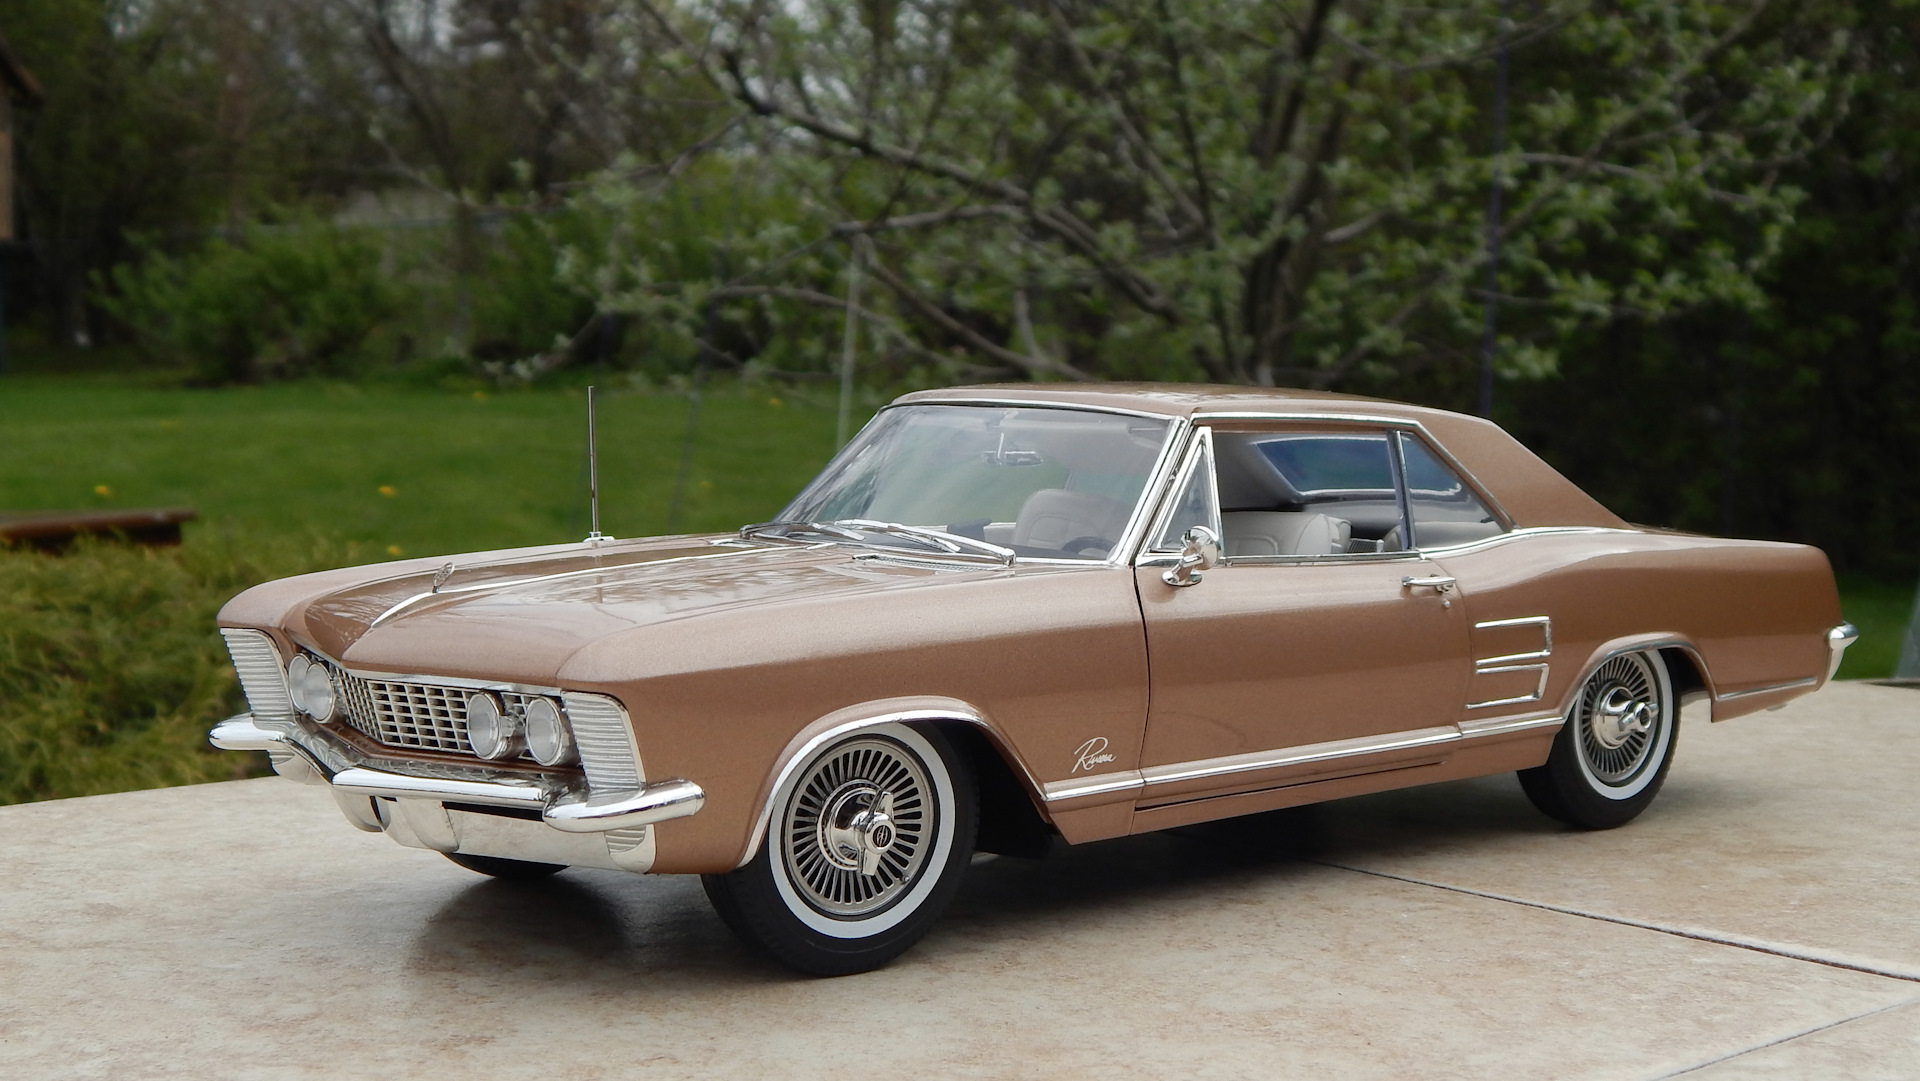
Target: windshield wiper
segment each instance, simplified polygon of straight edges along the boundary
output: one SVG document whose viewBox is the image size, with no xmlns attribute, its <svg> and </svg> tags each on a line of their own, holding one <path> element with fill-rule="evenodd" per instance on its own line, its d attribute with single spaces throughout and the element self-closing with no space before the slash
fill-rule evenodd
<svg viewBox="0 0 1920 1081">
<path fill-rule="evenodd" d="M 794 532 L 811 532 L 855 542 L 864 542 L 864 534 L 834 524 L 794 520 L 777 520 L 740 527 L 739 534 L 744 540 L 759 536 L 765 536 L 790 540 Z"/>
<path fill-rule="evenodd" d="M 986 555 L 1008 565 L 1012 564 L 1017 554 L 1013 549 L 982 540 L 931 528 L 865 519 L 843 519 L 831 524 L 862 531 L 904 536 L 925 541 L 951 554 L 969 554 Z"/>
</svg>

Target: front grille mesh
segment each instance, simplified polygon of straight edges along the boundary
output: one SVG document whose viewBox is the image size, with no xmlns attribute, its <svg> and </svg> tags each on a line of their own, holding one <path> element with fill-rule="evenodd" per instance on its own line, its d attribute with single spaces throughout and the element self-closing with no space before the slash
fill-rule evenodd
<svg viewBox="0 0 1920 1081">
<path fill-rule="evenodd" d="M 467 733 L 465 698 L 473 691 L 463 688 L 367 678 L 351 674 L 331 662 L 325 662 L 344 703 L 348 722 L 359 731 L 385 745 L 400 748 L 471 754 Z M 527 704 L 537 696 L 512 692 L 496 692 L 505 710 L 514 715 L 523 714 Z"/>
<path fill-rule="evenodd" d="M 269 637 L 256 629 L 224 628 L 220 631 L 228 648 L 236 674 L 256 722 L 277 725 L 289 724 L 294 716 L 278 652 Z"/>
</svg>

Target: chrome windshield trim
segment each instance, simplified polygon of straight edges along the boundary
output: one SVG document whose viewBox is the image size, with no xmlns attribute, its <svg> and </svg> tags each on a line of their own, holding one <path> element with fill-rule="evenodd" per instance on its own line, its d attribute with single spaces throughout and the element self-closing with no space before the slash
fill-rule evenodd
<svg viewBox="0 0 1920 1081">
<path fill-rule="evenodd" d="M 1012 397 L 977 398 L 973 397 L 931 397 L 916 399 L 912 401 L 891 403 L 877 412 L 876 416 L 890 409 L 926 405 L 970 405 L 1049 409 L 1086 412 L 1096 412 L 1166 421 L 1177 421 L 1187 419 L 1183 414 L 1132 409 L 1118 406 L 1042 401 Z"/>
</svg>

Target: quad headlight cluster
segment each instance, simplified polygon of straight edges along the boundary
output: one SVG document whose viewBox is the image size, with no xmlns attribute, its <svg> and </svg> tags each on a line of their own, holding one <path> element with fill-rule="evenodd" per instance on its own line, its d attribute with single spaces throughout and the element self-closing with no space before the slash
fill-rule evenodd
<svg viewBox="0 0 1920 1081">
<path fill-rule="evenodd" d="M 295 708 L 321 722 L 329 721 L 336 711 L 337 697 L 329 672 L 323 664 L 315 663 L 304 654 L 296 654 L 287 664 L 287 681 L 291 699 Z"/>
<path fill-rule="evenodd" d="M 476 692 L 466 698 L 467 732 L 470 748 L 481 758 L 496 760 L 512 757 L 524 750 L 541 764 L 551 766 L 570 763 L 578 759 L 572 735 L 557 706 L 550 699 L 539 697 L 525 699 L 521 709 L 507 709 L 492 693 Z"/>
</svg>

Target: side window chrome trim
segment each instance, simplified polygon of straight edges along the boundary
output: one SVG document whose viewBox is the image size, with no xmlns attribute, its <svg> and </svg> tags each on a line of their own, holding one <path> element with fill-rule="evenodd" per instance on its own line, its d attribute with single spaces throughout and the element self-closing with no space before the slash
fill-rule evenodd
<svg viewBox="0 0 1920 1081">
<path fill-rule="evenodd" d="M 1274 413 L 1220 411 L 1195 413 L 1193 422 L 1200 425 L 1210 421 L 1271 421 L 1361 424 L 1414 433 L 1418 435 L 1428 450 L 1462 478 L 1507 530 L 1513 530 L 1515 521 L 1483 483 L 1468 469 L 1417 419 L 1364 413 L 1322 413 L 1318 412 Z"/>
<path fill-rule="evenodd" d="M 1138 541 L 1139 554 L 1135 561 L 1136 565 L 1149 565 L 1147 561 L 1177 556 L 1173 550 L 1158 550 L 1152 547 L 1156 538 L 1164 533 L 1172 516 L 1177 513 L 1187 485 L 1203 458 L 1210 468 L 1213 462 L 1212 431 L 1207 426 L 1195 426 L 1169 483 L 1165 486 L 1148 528 Z M 1220 512 L 1217 482 L 1209 468 L 1208 483 L 1214 487 L 1212 503 L 1214 518 L 1210 525 L 1218 535 L 1222 529 L 1218 519 Z"/>
</svg>

